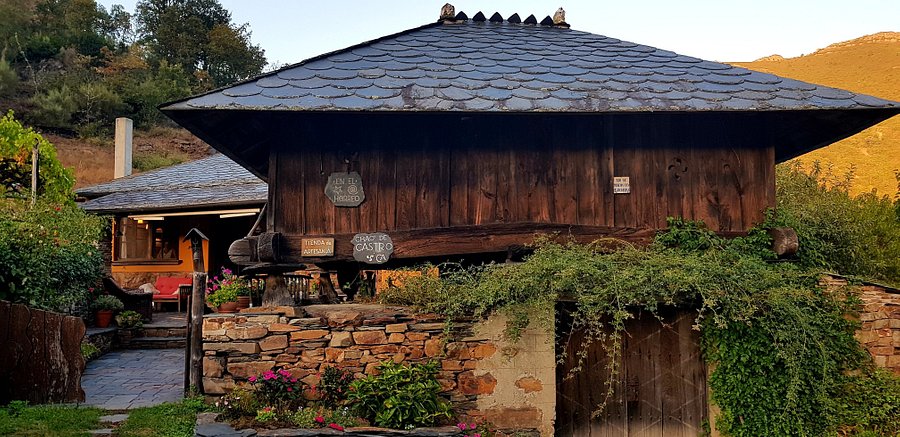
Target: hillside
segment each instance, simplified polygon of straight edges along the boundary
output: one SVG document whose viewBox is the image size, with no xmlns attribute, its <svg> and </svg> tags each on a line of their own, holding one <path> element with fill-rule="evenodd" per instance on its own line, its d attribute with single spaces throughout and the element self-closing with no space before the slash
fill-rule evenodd
<svg viewBox="0 0 900 437">
<path fill-rule="evenodd" d="M 133 142 L 133 154 L 134 172 L 172 165 L 201 158 L 213 153 L 210 147 L 184 129 L 164 128 L 154 128 L 148 132 L 136 131 Z M 46 133 L 42 133 L 44 137 L 55 145 L 59 159 L 64 166 L 74 169 L 77 188 L 93 185 L 113 179 L 114 147 L 112 137 L 99 144 L 95 141 L 90 141 Z"/>
<path fill-rule="evenodd" d="M 884 32 L 834 44 L 808 55 L 786 59 L 777 55 L 768 56 L 752 62 L 733 62 L 732 64 L 750 69 L 893 100 L 900 100 L 900 32 Z M 879 193 L 892 195 L 898 191 L 897 181 L 894 176 L 894 169 L 900 169 L 900 117 L 894 117 L 854 136 L 801 157 L 802 162 L 818 161 L 833 165 L 835 173 L 842 174 L 855 164 L 854 192 L 865 192 L 875 188 Z"/>
</svg>

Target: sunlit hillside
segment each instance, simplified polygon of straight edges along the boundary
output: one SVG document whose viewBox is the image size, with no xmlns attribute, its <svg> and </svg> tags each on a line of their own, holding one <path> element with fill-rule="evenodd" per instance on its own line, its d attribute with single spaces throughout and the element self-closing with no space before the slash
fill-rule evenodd
<svg viewBox="0 0 900 437">
<path fill-rule="evenodd" d="M 752 62 L 733 62 L 738 66 L 823 85 L 835 87 L 897 101 L 900 101 L 900 32 L 883 32 L 832 45 L 808 55 L 786 59 L 776 55 L 766 57 Z M 898 189 L 894 169 L 900 169 L 900 115 L 842 141 L 800 157 L 805 162 L 818 160 L 824 164 L 833 164 L 836 172 L 845 172 L 851 165 L 855 165 L 855 176 L 853 190 L 857 192 L 868 191 L 875 187 L 879 193 L 894 195 Z"/>
</svg>

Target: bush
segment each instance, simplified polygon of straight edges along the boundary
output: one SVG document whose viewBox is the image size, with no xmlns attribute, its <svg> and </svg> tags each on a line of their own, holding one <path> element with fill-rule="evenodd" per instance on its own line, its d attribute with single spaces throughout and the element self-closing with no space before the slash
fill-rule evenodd
<svg viewBox="0 0 900 437">
<path fill-rule="evenodd" d="M 74 179 L 72 170 L 64 168 L 58 160 L 55 149 L 52 144 L 30 128 L 26 128 L 13 117 L 14 112 L 10 111 L 0 118 L 0 165 L 0 198 L 27 198 L 30 190 L 31 157 L 34 144 L 38 143 L 39 153 L 39 180 L 38 193 L 42 199 L 50 203 L 61 203 L 72 204 L 74 199 L 73 189 Z"/>
<path fill-rule="evenodd" d="M 134 311 L 128 310 L 129 311 L 124 311 L 119 314 L 115 316 L 116 324 L 122 329 L 142 329 L 143 323 L 142 316 L 138 313 Z"/>
<path fill-rule="evenodd" d="M 7 61 L 0 55 L 0 96 L 7 96 L 13 94 L 17 89 L 19 82 L 19 78 L 16 72 Z"/>
<path fill-rule="evenodd" d="M 115 312 L 121 311 L 124 307 L 123 303 L 117 298 L 113 296 L 109 295 L 101 295 L 93 302 L 92 307 L 95 311 L 100 311 L 107 310 Z"/>
<path fill-rule="evenodd" d="M 305 383 L 292 376 L 288 371 L 282 369 L 275 371 L 267 371 L 258 377 L 251 377 L 249 380 L 253 385 L 255 392 L 255 396 L 258 401 L 266 406 L 290 406 L 302 398 L 305 387 Z"/>
<path fill-rule="evenodd" d="M 320 395 L 320 400 L 325 407 L 330 408 L 335 408 L 342 404 L 347 398 L 350 385 L 353 381 L 353 377 L 352 373 L 341 368 L 331 366 L 327 366 L 323 372 L 319 383 L 316 388 L 316 392 Z"/>
<path fill-rule="evenodd" d="M 78 96 L 76 91 L 65 85 L 61 87 L 52 89 L 44 93 L 39 94 L 32 98 L 32 104 L 35 108 L 31 114 L 31 119 L 37 125 L 49 128 L 66 129 L 72 129 L 73 125 L 74 117 L 79 108 Z"/>
<path fill-rule="evenodd" d="M 0 298 L 44 309 L 85 316 L 92 289 L 98 284 L 103 272 L 103 260 L 100 252 L 95 245 L 108 223 L 105 219 L 88 214 L 73 205 L 54 206 L 40 201 L 33 209 L 23 201 L 6 200 L 0 202 Z"/>
<path fill-rule="evenodd" d="M 387 361 L 378 366 L 379 375 L 371 375 L 363 379 L 352 382 L 349 398 L 356 413 L 376 426 L 400 429 L 409 429 L 422 426 L 431 426 L 450 419 L 450 408 L 448 403 L 439 397 L 441 387 L 436 378 L 438 370 L 437 362 L 406 365 Z"/>
<path fill-rule="evenodd" d="M 889 197 L 870 193 L 852 196 L 848 193 L 852 174 L 840 179 L 815 163 L 806 172 L 798 161 L 777 166 L 777 211 L 783 221 L 797 231 L 800 241 L 799 259 L 804 266 L 823 269 L 846 275 L 859 276 L 900 286 L 900 218 L 898 214 L 899 202 L 896 206 Z"/>
</svg>

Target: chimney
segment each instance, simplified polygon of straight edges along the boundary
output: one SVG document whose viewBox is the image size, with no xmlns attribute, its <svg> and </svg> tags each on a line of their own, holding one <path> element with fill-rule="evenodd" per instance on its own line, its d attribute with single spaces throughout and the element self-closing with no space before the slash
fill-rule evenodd
<svg viewBox="0 0 900 437">
<path fill-rule="evenodd" d="M 133 121 L 128 118 L 121 117 L 116 119 L 115 138 L 115 153 L 114 178 L 120 178 L 132 174 L 132 151 L 133 129 Z"/>
<path fill-rule="evenodd" d="M 448 3 L 442 7 L 440 12 L 439 21 L 455 21 L 455 8 L 452 4 Z"/>
</svg>

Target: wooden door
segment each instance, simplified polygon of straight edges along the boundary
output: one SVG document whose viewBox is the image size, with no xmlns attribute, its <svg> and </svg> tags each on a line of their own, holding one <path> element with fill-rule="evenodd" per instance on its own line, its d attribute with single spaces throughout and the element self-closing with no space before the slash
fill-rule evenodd
<svg viewBox="0 0 900 437">
<path fill-rule="evenodd" d="M 691 329 L 697 312 L 687 310 L 661 309 L 662 322 L 648 312 L 637 313 L 626 325 L 627 333 L 621 341 L 622 347 L 618 377 L 614 379 L 612 394 L 607 389 L 609 370 L 607 353 L 601 343 L 597 342 L 586 348 L 581 370 L 574 372 L 585 335 L 584 331 L 570 329 L 571 321 L 564 315 L 560 316 L 560 351 L 566 351 L 566 360 L 557 367 L 557 406 L 556 435 L 568 437 L 668 437 L 697 436 L 707 415 L 706 368 L 700 353 L 698 332 Z M 603 409 L 597 408 L 606 401 Z"/>
</svg>

